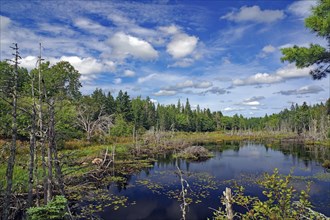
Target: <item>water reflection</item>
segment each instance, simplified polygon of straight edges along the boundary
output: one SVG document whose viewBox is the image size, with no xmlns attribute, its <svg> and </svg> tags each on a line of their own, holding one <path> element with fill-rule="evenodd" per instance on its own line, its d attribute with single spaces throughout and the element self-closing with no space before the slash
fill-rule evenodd
<svg viewBox="0 0 330 220">
<path fill-rule="evenodd" d="M 110 193 L 126 196 L 132 201 L 136 202 L 136 204 L 114 211 L 110 207 L 104 210 L 100 215 L 103 219 L 180 219 L 181 214 L 179 207 L 179 202 L 174 197 L 180 187 L 176 171 L 176 162 L 184 173 L 187 180 L 193 189 L 191 193 L 195 193 L 194 202 L 190 205 L 187 219 L 204 219 L 212 217 L 212 211 L 209 207 L 216 208 L 220 206 L 220 202 L 219 197 L 224 189 L 229 184 L 228 180 L 236 180 L 243 179 L 240 183 L 245 184 L 246 192 L 255 196 L 262 196 L 261 190 L 257 186 L 247 182 L 244 178 L 257 176 L 264 172 L 271 172 L 277 167 L 282 174 L 288 174 L 293 170 L 293 176 L 307 177 L 313 180 L 311 192 L 311 198 L 316 210 L 330 216 L 330 184 L 329 179 L 319 179 L 314 176 L 323 174 L 324 170 L 320 164 L 325 160 L 330 158 L 330 149 L 317 146 L 305 146 L 297 144 L 286 144 L 288 143 L 266 145 L 264 144 L 231 142 L 221 145 L 206 145 L 205 147 L 212 151 L 215 156 L 206 161 L 196 163 L 180 159 L 178 160 L 173 159 L 172 155 L 161 155 L 152 168 L 147 168 L 138 174 L 130 176 L 125 176 L 127 181 L 116 186 L 110 185 L 108 188 Z M 298 188 L 304 188 L 306 182 L 303 178 L 295 180 L 295 185 Z M 140 184 L 147 180 L 147 184 Z"/>
</svg>

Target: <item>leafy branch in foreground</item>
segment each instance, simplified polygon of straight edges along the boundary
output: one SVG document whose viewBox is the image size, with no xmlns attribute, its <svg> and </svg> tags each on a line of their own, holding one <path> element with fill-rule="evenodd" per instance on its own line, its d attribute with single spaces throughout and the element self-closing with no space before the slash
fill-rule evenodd
<svg viewBox="0 0 330 220">
<path fill-rule="evenodd" d="M 287 61 L 291 63 L 295 63 L 298 68 L 302 68 L 312 66 L 317 66 L 310 73 L 314 79 L 320 79 L 324 78 L 328 74 L 330 74 L 330 53 L 329 49 L 330 45 L 330 0 L 319 0 L 319 4 L 315 7 L 312 8 L 312 14 L 305 19 L 305 26 L 308 28 L 318 36 L 326 39 L 328 43 L 328 49 L 320 45 L 316 44 L 312 44 L 308 47 L 304 47 L 294 46 L 290 48 L 285 48 L 281 49 L 283 56 L 280 61 Z"/>
<path fill-rule="evenodd" d="M 226 206 L 225 210 L 220 209 L 214 211 L 214 219 L 219 220 L 224 219 L 228 219 L 228 216 L 233 216 L 231 219 L 235 217 L 242 219 L 327 219 L 327 217 L 322 214 L 312 210 L 312 205 L 309 200 L 310 182 L 307 185 L 306 190 L 303 190 L 299 193 L 295 190 L 290 182 L 291 178 L 291 175 L 282 177 L 279 172 L 276 168 L 272 174 L 265 173 L 263 179 L 256 182 L 263 188 L 263 193 L 267 198 L 265 201 L 261 200 L 257 197 L 248 196 L 244 195 L 244 187 L 235 185 L 234 195 L 228 195 L 227 191 L 221 199 L 222 204 Z M 232 207 L 234 204 L 246 210 L 246 212 L 244 213 L 233 212 L 233 210 L 228 210 L 228 207 Z M 235 213 L 229 215 L 227 213 Z M 298 201 L 294 200 L 298 199 Z"/>
</svg>

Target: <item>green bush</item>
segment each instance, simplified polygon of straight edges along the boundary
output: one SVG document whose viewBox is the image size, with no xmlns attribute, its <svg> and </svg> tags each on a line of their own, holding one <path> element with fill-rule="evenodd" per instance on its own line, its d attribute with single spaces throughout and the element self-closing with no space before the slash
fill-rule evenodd
<svg viewBox="0 0 330 220">
<path fill-rule="evenodd" d="M 32 207 L 27 210 L 28 218 L 30 220 L 47 220 L 45 219 L 52 220 L 59 220 L 64 219 L 67 214 L 66 210 L 67 200 L 64 196 L 56 196 L 53 200 L 46 205 L 45 206 L 37 207 Z"/>
<path fill-rule="evenodd" d="M 307 189 L 303 190 L 299 193 L 294 189 L 290 182 L 292 176 L 290 175 L 282 177 L 279 173 L 277 168 L 272 175 L 265 173 L 263 179 L 257 182 L 263 189 L 263 193 L 267 198 L 264 202 L 257 197 L 249 196 L 244 195 L 244 188 L 241 186 L 236 186 L 232 198 L 232 200 L 228 202 L 242 207 L 247 211 L 244 213 L 235 213 L 235 216 L 239 219 L 327 219 L 323 214 L 311 210 L 312 206 L 309 200 L 310 183 L 307 184 Z M 227 219 L 227 212 L 221 209 L 214 212 L 214 219 L 218 220 Z M 221 200 L 223 205 L 228 204 L 224 196 Z"/>
</svg>

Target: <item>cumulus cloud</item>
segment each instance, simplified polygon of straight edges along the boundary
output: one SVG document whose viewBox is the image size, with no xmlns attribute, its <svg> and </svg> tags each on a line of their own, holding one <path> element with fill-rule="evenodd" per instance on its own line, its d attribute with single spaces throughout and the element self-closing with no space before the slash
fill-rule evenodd
<svg viewBox="0 0 330 220">
<path fill-rule="evenodd" d="M 93 74 L 97 73 L 102 72 L 104 66 L 98 61 L 94 58 L 89 57 L 85 58 L 81 58 L 76 56 L 72 56 L 68 57 L 69 56 L 64 56 L 60 58 L 60 61 L 67 61 L 71 64 L 82 74 Z"/>
<path fill-rule="evenodd" d="M 253 96 L 253 97 L 246 99 L 243 100 L 243 102 L 248 102 L 259 101 L 265 99 L 265 97 L 263 96 Z"/>
<path fill-rule="evenodd" d="M 171 90 L 161 90 L 153 94 L 156 96 L 172 96 L 177 94 L 177 91 Z"/>
<path fill-rule="evenodd" d="M 227 107 L 222 110 L 225 112 L 240 111 L 246 110 L 244 109 L 246 108 L 241 108 L 231 107 Z"/>
<path fill-rule="evenodd" d="M 281 91 L 277 93 L 284 95 L 294 95 L 311 94 L 316 94 L 325 90 L 321 87 L 316 85 L 311 85 L 307 86 L 304 86 L 298 89 L 292 90 Z"/>
<path fill-rule="evenodd" d="M 280 82 L 284 79 L 283 78 L 279 76 L 273 75 L 266 73 L 258 73 L 254 75 L 244 79 L 236 79 L 233 81 L 233 85 L 238 86 L 248 85 L 267 84 L 271 84 Z"/>
<path fill-rule="evenodd" d="M 125 59 L 126 57 L 131 56 L 144 60 L 152 60 L 157 58 L 158 56 L 158 52 L 152 47 L 153 46 L 146 41 L 145 41 L 133 36 L 125 34 L 126 33 L 120 32 L 116 32 L 108 41 L 109 45 L 113 48 L 112 53 L 113 56 L 121 59 Z"/>
<path fill-rule="evenodd" d="M 276 71 L 276 75 L 281 77 L 284 78 L 293 78 L 308 77 L 311 70 L 311 67 L 304 68 L 300 69 L 296 68 L 297 67 L 293 64 L 288 64 L 288 65 L 284 67 L 279 69 Z"/>
<path fill-rule="evenodd" d="M 246 6 L 242 6 L 238 11 L 234 11 L 227 14 L 220 18 L 225 19 L 236 22 L 248 22 L 267 23 L 271 23 L 284 18 L 284 12 L 281 10 L 261 10 L 259 6 L 252 6 L 250 7 Z"/>
<path fill-rule="evenodd" d="M 134 77 L 135 76 L 135 72 L 130 70 L 125 70 L 124 72 L 124 76 L 127 77 Z"/>
<path fill-rule="evenodd" d="M 177 26 L 173 24 L 169 26 L 163 26 L 159 27 L 159 30 L 165 33 L 166 34 L 171 35 L 178 34 L 180 32 L 180 28 Z"/>
<path fill-rule="evenodd" d="M 37 67 L 37 65 L 38 57 L 34 56 L 26 56 L 28 57 L 23 57 L 20 61 L 20 66 L 25 68 L 29 70 L 29 71 Z"/>
<path fill-rule="evenodd" d="M 195 83 L 194 87 L 197 88 L 208 88 L 212 86 L 214 84 L 212 82 L 206 81 L 201 81 L 203 82 L 199 82 Z"/>
<path fill-rule="evenodd" d="M 260 104 L 260 102 L 258 101 L 250 101 L 248 102 L 244 102 L 240 103 L 243 105 L 252 106 L 259 106 Z"/>
<path fill-rule="evenodd" d="M 311 8 L 316 5 L 318 1 L 314 0 L 308 0 L 310 1 L 303 0 L 299 0 L 301 1 L 296 1 L 291 4 L 288 8 L 288 11 L 297 16 L 302 17 L 304 18 L 309 16 L 311 13 Z"/>
<path fill-rule="evenodd" d="M 258 73 L 249 77 L 241 79 L 237 79 L 233 80 L 233 85 L 238 86 L 251 85 L 268 84 L 272 84 L 282 82 L 286 80 L 286 79 L 299 78 L 305 77 L 309 76 L 309 73 L 311 69 L 310 67 L 300 69 L 296 68 L 294 64 L 289 64 L 286 66 L 278 69 L 274 74 L 264 73 Z"/>
<path fill-rule="evenodd" d="M 195 82 L 191 80 L 186 80 L 186 81 L 178 83 L 175 85 L 170 87 L 169 89 L 174 90 L 176 90 L 188 88 L 198 88 L 196 89 L 208 88 L 212 86 L 213 84 L 212 82 L 206 81 Z"/>
<path fill-rule="evenodd" d="M 189 55 L 193 52 L 196 47 L 198 40 L 198 38 L 194 36 L 190 36 L 186 34 L 182 33 L 174 36 L 170 43 L 167 46 L 167 51 L 172 57 L 176 59 L 183 58 Z"/>
<path fill-rule="evenodd" d="M 116 67 L 115 63 L 111 61 L 109 61 L 103 62 L 94 58 L 90 57 L 83 58 L 76 56 L 63 56 L 59 58 L 51 57 L 46 58 L 44 59 L 49 61 L 51 65 L 53 65 L 61 61 L 66 61 L 70 63 L 75 69 L 79 71 L 79 73 L 83 75 L 81 79 L 82 80 L 87 80 L 95 77 L 96 74 L 106 71 L 111 71 L 109 72 L 115 71 Z M 20 60 L 21 64 L 21 66 L 30 70 L 34 68 L 36 68 L 36 64 L 38 59 L 36 56 L 26 56 L 28 57 L 24 57 Z"/>
</svg>

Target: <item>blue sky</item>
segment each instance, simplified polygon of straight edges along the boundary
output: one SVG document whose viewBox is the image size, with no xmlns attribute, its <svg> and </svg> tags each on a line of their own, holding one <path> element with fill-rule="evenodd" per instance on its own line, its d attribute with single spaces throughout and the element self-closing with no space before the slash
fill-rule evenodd
<svg viewBox="0 0 330 220">
<path fill-rule="evenodd" d="M 199 104 L 202 108 L 209 108 L 214 111 L 220 110 L 226 115 L 241 114 L 248 117 L 260 116 L 277 112 L 296 103 L 301 104 L 305 101 L 309 104 L 324 102 L 329 96 L 329 78 L 314 82 L 309 75 L 309 69 L 298 69 L 293 65 L 280 62 L 281 53 L 280 48 L 294 45 L 307 46 L 310 42 L 326 45 L 326 40 L 317 37 L 304 27 L 304 18 L 309 15 L 310 9 L 317 2 L 308 0 L 300 1 L 218 1 L 214 0 L 196 1 L 171 0 L 147 1 L 74 1 L 49 0 L 41 1 L 16 1 L 2 0 L 0 10 L 1 28 L 1 60 L 11 58 L 11 52 L 8 48 L 14 41 L 19 44 L 22 59 L 20 64 L 29 69 L 34 68 L 38 54 L 39 41 L 43 46 L 42 53 L 44 58 L 52 63 L 62 60 L 68 61 L 81 72 L 82 92 L 87 95 L 97 88 L 112 92 L 115 97 L 120 89 L 128 92 L 133 97 L 140 96 L 148 96 L 155 102 L 163 104 L 176 103 L 178 99 L 189 99 L 192 106 Z"/>
</svg>

